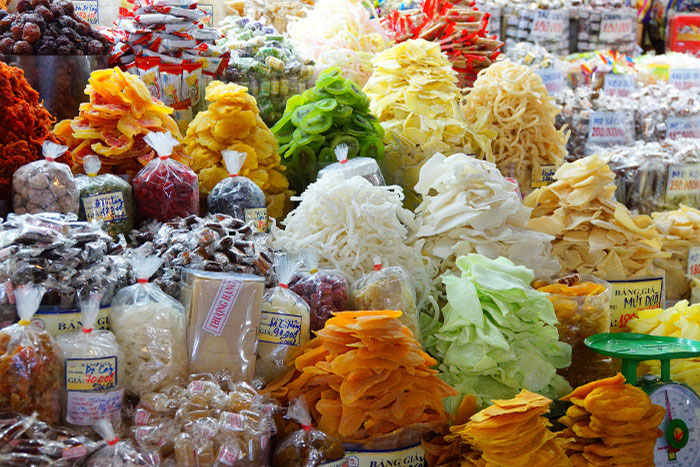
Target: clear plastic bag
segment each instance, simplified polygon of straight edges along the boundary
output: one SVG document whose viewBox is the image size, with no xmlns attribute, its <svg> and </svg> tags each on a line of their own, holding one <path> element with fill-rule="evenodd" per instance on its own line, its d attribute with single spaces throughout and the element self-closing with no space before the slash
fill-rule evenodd
<svg viewBox="0 0 700 467">
<path fill-rule="evenodd" d="M 245 161 L 247 154 L 242 152 L 230 150 L 223 150 L 222 155 L 230 176 L 217 184 L 208 197 L 209 213 L 221 213 L 229 215 L 246 223 L 250 223 L 257 231 L 266 233 L 268 229 L 268 219 L 265 195 L 261 189 L 251 180 L 238 174 Z"/>
<path fill-rule="evenodd" d="M 124 355 L 114 334 L 110 331 L 94 329 L 99 313 L 101 293 L 90 293 L 89 298 L 80 302 L 82 329 L 78 332 L 62 334 L 56 338 L 62 352 L 62 389 L 61 393 L 63 413 L 63 419 L 69 426 L 86 429 L 87 433 L 99 419 L 107 418 L 116 426 L 121 425 L 121 412 L 124 400 Z"/>
<path fill-rule="evenodd" d="M 306 250 L 302 255 L 307 271 L 296 273 L 289 284 L 289 288 L 303 299 L 310 308 L 310 328 L 312 332 L 322 329 L 325 323 L 334 313 L 348 310 L 348 283 L 340 271 L 318 270 L 319 255 L 317 250 Z"/>
<path fill-rule="evenodd" d="M 124 368 L 127 393 L 135 395 L 139 395 L 156 390 L 173 383 L 186 376 L 187 369 L 185 327 L 185 311 L 183 305 L 166 294 L 157 286 L 147 281 L 162 264 L 162 259 L 154 256 L 148 257 L 138 253 L 132 256 L 131 263 L 138 280 L 137 284 L 121 289 L 112 300 L 111 327 L 124 353 Z"/>
<path fill-rule="evenodd" d="M 374 257 L 374 271 L 359 278 L 351 287 L 351 299 L 353 310 L 401 310 L 402 314 L 399 319 L 402 323 L 410 329 L 417 340 L 421 341 L 421 335 L 418 320 L 415 289 L 407 272 L 399 266 L 384 267 L 381 262 L 381 258 Z"/>
<path fill-rule="evenodd" d="M 341 459 L 345 453 L 342 443 L 336 438 L 330 436 L 318 429 L 312 427 L 312 421 L 303 397 L 298 397 L 292 401 L 285 417 L 300 423 L 302 429 L 293 432 L 286 437 L 277 445 L 272 458 L 272 467 L 315 467 L 324 463 Z"/>
<path fill-rule="evenodd" d="M 144 137 L 144 141 L 157 152 L 158 158 L 151 161 L 133 179 L 134 194 L 139 211 L 140 221 L 153 219 L 165 222 L 178 217 L 185 217 L 192 214 L 197 215 L 199 208 L 199 192 L 197 175 L 188 167 L 181 163 L 170 158 L 174 147 L 180 144 L 173 136 L 166 132 L 159 133 L 151 132 Z"/>
<path fill-rule="evenodd" d="M 132 443 L 130 439 L 122 440 L 116 435 L 112 426 L 108 420 L 104 419 L 98 421 L 94 426 L 94 430 L 99 433 L 106 443 L 106 445 L 91 455 L 86 461 L 85 466 L 90 467 L 121 467 L 144 466 L 155 466 L 159 465 L 150 455 L 140 452 Z"/>
<path fill-rule="evenodd" d="M 45 290 L 41 284 L 26 284 L 15 289 L 14 293 L 17 305 L 17 312 L 20 319 L 18 323 L 0 330 L 0 409 L 16 411 L 28 415 L 36 412 L 40 420 L 57 425 L 61 414 L 59 401 L 60 381 L 60 349 L 50 334 L 31 323 L 32 318 L 40 304 Z"/>
<path fill-rule="evenodd" d="M 335 149 L 335 154 L 338 162 L 327 166 L 320 170 L 317 177 L 319 179 L 331 173 L 338 174 L 344 179 L 349 179 L 355 176 L 360 176 L 366 179 L 375 186 L 385 186 L 385 180 L 379 167 L 375 159 L 364 157 L 359 157 L 348 160 L 348 146 L 344 144 L 340 144 Z"/>
<path fill-rule="evenodd" d="M 70 213 L 78 214 L 79 202 L 79 191 L 76 186 L 75 180 L 69 167 L 65 164 L 54 161 L 69 149 L 65 146 L 61 146 L 50 141 L 45 141 L 42 146 L 44 160 L 35 161 L 21 167 L 13 174 L 13 207 L 16 214 L 45 212 Z"/>
<path fill-rule="evenodd" d="M 80 193 L 80 199 L 79 220 L 102 221 L 104 229 L 115 238 L 120 234 L 128 234 L 134 226 L 134 216 L 133 191 L 129 183 L 117 176 L 108 173 L 97 175 L 101 167 L 101 162 L 98 156 L 93 155 L 83 158 L 84 171 L 88 175 L 79 175 L 75 180 Z"/>
<path fill-rule="evenodd" d="M 259 330 L 256 369 L 255 376 L 266 383 L 280 376 L 287 371 L 287 364 L 289 359 L 299 346 L 303 345 L 310 340 L 310 308 L 301 297 L 289 289 L 289 283 L 301 264 L 300 260 L 283 256 L 275 258 L 275 267 L 279 282 L 277 286 L 265 292 Z"/>
</svg>

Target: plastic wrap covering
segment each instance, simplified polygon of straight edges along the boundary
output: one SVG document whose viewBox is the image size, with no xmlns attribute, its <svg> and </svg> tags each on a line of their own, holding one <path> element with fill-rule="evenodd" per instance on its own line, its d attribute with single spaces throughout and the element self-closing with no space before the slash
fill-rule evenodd
<svg viewBox="0 0 700 467">
<path fill-rule="evenodd" d="M 363 157 L 348 159 L 349 147 L 345 144 L 339 144 L 334 151 L 338 162 L 329 165 L 320 170 L 318 174 L 318 179 L 326 175 L 333 173 L 338 173 L 343 179 L 348 179 L 354 176 L 360 176 L 366 179 L 375 186 L 380 186 L 385 185 L 385 181 L 378 164 L 374 159 Z"/>
<path fill-rule="evenodd" d="M 83 428 L 89 433 L 92 426 L 101 419 L 108 419 L 116 426 L 121 425 L 121 414 L 124 398 L 125 375 L 124 366 L 124 353 L 120 347 L 114 334 L 109 331 L 93 329 L 98 317 L 101 292 L 91 292 L 86 300 L 81 301 L 81 316 L 82 328 L 79 332 L 62 334 L 56 339 L 62 351 L 61 361 L 62 365 L 62 390 L 61 395 L 64 421 L 71 426 Z"/>
<path fill-rule="evenodd" d="M 87 467 L 122 467 L 151 466 L 155 467 L 159 465 L 158 461 L 148 453 L 141 452 L 133 443 L 130 439 L 121 440 L 116 435 L 113 428 L 108 420 L 102 419 L 95 424 L 94 428 L 102 437 L 106 444 L 91 455 L 84 464 Z"/>
<path fill-rule="evenodd" d="M 609 332 L 611 319 L 610 310 L 611 284 L 590 276 L 571 275 L 557 279 L 549 284 L 545 281 L 536 281 L 534 287 L 539 291 L 549 293 L 548 298 L 552 302 L 558 321 L 559 340 L 570 345 L 572 349 L 572 358 L 571 365 L 558 371 L 574 388 L 592 381 L 611 376 L 615 373 L 611 358 L 594 353 L 583 343 L 586 338 L 595 334 Z"/>
<path fill-rule="evenodd" d="M 617 2 L 619 6 L 613 6 L 612 3 L 603 7 L 588 5 L 582 6 L 571 12 L 578 20 L 578 29 L 576 33 L 576 51 L 613 50 L 631 55 L 635 54 L 637 46 L 637 11 L 633 8 L 625 7 L 623 2 Z"/>
<path fill-rule="evenodd" d="M 86 156 L 83 160 L 83 167 L 87 175 L 77 175 L 76 184 L 80 194 L 79 219 L 85 221 L 101 221 L 104 229 L 115 238 L 120 234 L 127 234 L 134 226 L 135 216 L 132 187 L 123 178 L 110 174 L 97 175 L 101 167 L 101 162 L 98 156 Z"/>
<path fill-rule="evenodd" d="M 185 306 L 189 321 L 187 325 L 188 367 L 190 372 L 213 372 L 224 370 L 231 372 L 237 380 L 252 381 L 255 371 L 256 347 L 258 326 L 262 334 L 261 314 L 264 280 L 259 276 L 207 272 L 185 269 L 182 273 L 183 286 L 181 293 L 181 301 Z"/>
<path fill-rule="evenodd" d="M 13 175 L 13 207 L 16 214 L 45 212 L 78 213 L 79 192 L 70 169 L 67 165 L 55 162 L 55 159 L 61 157 L 68 148 L 46 140 L 42 146 L 44 159 L 27 164 L 19 168 Z"/>
<path fill-rule="evenodd" d="M 237 467 L 260 467 L 269 466 L 270 438 L 276 431 L 273 415 L 277 407 L 258 394 L 250 385 L 240 382 L 225 373 L 213 376 L 205 374 L 192 375 L 192 380 L 185 386 L 170 386 L 158 392 L 146 394 L 142 396 L 133 417 L 133 434 L 140 447 L 157 452 L 160 458 L 179 467 L 193 467 L 207 465 L 225 465 Z"/>
<path fill-rule="evenodd" d="M 566 55 L 569 51 L 569 9 L 564 7 L 564 2 L 559 1 L 551 2 L 532 2 L 528 5 L 509 5 L 504 7 L 502 19 L 504 30 L 505 50 L 515 43 L 523 41 L 535 43 L 544 47 L 551 52 L 558 55 Z"/>
<path fill-rule="evenodd" d="M 256 365 L 256 378 L 260 378 L 266 383 L 286 373 L 289 360 L 299 347 L 309 342 L 311 317 L 309 305 L 298 295 L 289 288 L 290 282 L 301 265 L 301 260 L 285 257 L 275 258 L 275 267 L 279 282 L 277 286 L 265 292 L 258 336 L 258 346 L 257 350 L 258 358 Z"/>
<path fill-rule="evenodd" d="M 589 122 L 595 99 L 597 99 L 599 92 L 593 91 L 587 87 L 578 87 L 574 89 L 565 89 L 562 93 L 558 95 L 556 101 L 557 105 L 561 106 L 562 110 L 556 117 L 556 125 L 559 129 L 565 126 L 569 132 L 569 138 L 567 142 L 567 153 L 566 160 L 570 162 L 584 156 L 586 143 L 588 135 Z"/>
<path fill-rule="evenodd" d="M 137 284 L 121 289 L 114 298 L 112 303 L 111 326 L 124 353 L 120 368 L 124 368 L 127 393 L 138 396 L 174 383 L 186 375 L 186 361 L 185 310 L 181 304 L 163 292 L 154 284 L 148 283 L 149 279 L 162 264 L 162 259 L 154 256 L 145 257 L 137 253 L 131 257 L 131 263 L 138 280 Z"/>
<path fill-rule="evenodd" d="M 695 138 L 700 138 L 700 102 L 695 98 L 693 93 L 679 90 L 674 86 L 663 84 L 645 86 L 634 93 L 631 97 L 635 102 L 635 120 L 637 127 L 637 139 L 649 142 L 655 141 L 662 142 L 666 139 Z"/>
<path fill-rule="evenodd" d="M 180 143 L 168 133 L 156 133 L 152 132 L 144 137 L 144 141 L 152 147 L 158 154 L 158 158 L 151 161 L 136 175 L 133 181 L 134 192 L 141 220 L 148 220 L 152 219 L 166 221 L 179 217 L 185 217 L 191 214 L 197 214 L 199 210 L 199 193 L 197 175 L 187 166 L 170 158 L 173 148 Z"/>
<path fill-rule="evenodd" d="M 14 292 L 17 302 L 18 315 L 21 319 L 18 323 L 0 330 L 0 409 L 15 411 L 28 415 L 36 412 L 40 420 L 52 424 L 58 423 L 60 415 L 59 393 L 60 389 L 60 349 L 49 333 L 30 323 L 40 303 L 45 289 L 42 285 L 28 284 L 17 288 Z"/>
</svg>

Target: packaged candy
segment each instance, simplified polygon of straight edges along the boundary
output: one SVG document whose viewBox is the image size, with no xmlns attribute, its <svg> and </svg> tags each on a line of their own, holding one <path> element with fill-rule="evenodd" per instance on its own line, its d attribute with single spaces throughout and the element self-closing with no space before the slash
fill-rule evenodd
<svg viewBox="0 0 700 467">
<path fill-rule="evenodd" d="M 364 157 L 359 157 L 348 160 L 348 148 L 347 144 L 339 144 L 334 151 L 338 162 L 329 165 L 320 170 L 318 174 L 319 179 L 330 173 L 337 173 L 346 180 L 355 176 L 360 176 L 366 179 L 375 186 L 381 186 L 385 185 L 385 181 L 381 171 L 375 159 Z"/>
<path fill-rule="evenodd" d="M 143 138 L 158 154 L 158 158 L 148 163 L 135 177 L 133 181 L 134 190 L 141 220 L 150 219 L 165 221 L 198 213 L 199 205 L 199 193 L 197 176 L 190 168 L 170 158 L 174 147 L 180 143 L 167 132 L 159 133 L 151 132 Z"/>
<path fill-rule="evenodd" d="M 162 264 L 163 260 L 155 256 L 146 257 L 136 252 L 131 259 L 131 263 L 138 280 L 137 284 L 121 289 L 112 301 L 111 327 L 125 355 L 120 365 L 124 370 L 127 393 L 139 396 L 174 383 L 186 375 L 185 309 L 179 302 L 167 295 L 157 286 L 147 281 Z"/>
<path fill-rule="evenodd" d="M 418 320 L 418 313 L 416 305 L 416 294 L 410 278 L 406 271 L 400 266 L 383 267 L 380 257 L 374 257 L 374 271 L 359 278 L 352 286 L 350 296 L 353 309 L 358 310 L 398 310 L 403 313 L 398 319 L 412 331 L 415 338 L 420 341 L 421 335 Z"/>
<path fill-rule="evenodd" d="M 59 400 L 60 380 L 60 349 L 50 334 L 31 323 L 32 318 L 40 304 L 45 290 L 42 284 L 27 284 L 16 288 L 14 294 L 17 304 L 17 312 L 20 319 L 18 323 L 0 330 L 0 409 L 16 411 L 28 415 L 36 412 L 41 420 L 51 424 L 57 424 L 61 413 Z"/>
<path fill-rule="evenodd" d="M 289 283 L 301 264 L 300 260 L 283 256 L 275 259 L 275 267 L 279 282 L 277 286 L 265 292 L 259 330 L 256 367 L 255 376 L 266 383 L 282 375 L 287 370 L 286 366 L 290 357 L 294 354 L 298 347 L 306 343 L 310 338 L 310 308 L 301 297 L 289 289 Z"/>
<path fill-rule="evenodd" d="M 268 232 L 268 220 L 265 195 L 261 189 L 249 178 L 239 175 L 239 171 L 245 162 L 247 154 L 243 152 L 232 150 L 222 150 L 222 156 L 230 176 L 217 184 L 208 196 L 209 213 L 221 213 L 229 215 L 246 223 L 251 223 L 254 229 L 260 232 Z"/>
<path fill-rule="evenodd" d="M 285 417 L 290 419 L 300 424 L 302 428 L 291 433 L 278 444 L 272 458 L 272 467 L 313 467 L 342 458 L 345 453 L 342 443 L 336 438 L 328 435 L 319 429 L 313 428 L 311 419 L 304 397 L 298 397 L 292 401 Z"/>
<path fill-rule="evenodd" d="M 159 464 L 151 455 L 141 452 L 133 445 L 132 441 L 128 439 L 122 440 L 116 435 L 112 426 L 108 420 L 102 419 L 97 422 L 94 426 L 94 430 L 104 439 L 106 445 L 92 454 L 87 460 L 85 464 L 86 467 L 122 467 L 145 466 L 158 466 Z"/>
<path fill-rule="evenodd" d="M 318 270 L 319 256 L 317 250 L 307 250 L 302 254 L 307 272 L 299 272 L 294 275 L 289 284 L 290 289 L 301 297 L 310 307 L 310 327 L 312 332 L 322 329 L 326 321 L 335 313 L 348 310 L 348 284 L 342 273 L 338 271 Z"/>
<path fill-rule="evenodd" d="M 134 210 L 132 188 L 124 179 L 108 173 L 97 175 L 101 167 L 101 162 L 98 156 L 93 155 L 83 158 L 83 167 L 86 175 L 77 175 L 76 182 L 80 195 L 79 220 L 102 221 L 104 229 L 115 238 L 120 234 L 126 234 L 133 228 L 135 214 Z"/>
<path fill-rule="evenodd" d="M 121 425 L 121 414 L 124 398 L 125 375 L 124 368 L 124 354 L 112 332 L 94 329 L 97 320 L 102 293 L 90 292 L 88 297 L 81 302 L 81 314 L 82 328 L 79 332 L 62 334 L 56 338 L 62 352 L 62 389 L 61 393 L 63 413 L 63 418 L 68 425 L 89 430 L 99 420 L 107 418 L 116 426 Z"/>
<path fill-rule="evenodd" d="M 79 204 L 79 192 L 70 169 L 67 165 L 55 162 L 55 159 L 61 157 L 69 148 L 56 144 L 50 141 L 45 141 L 42 145 L 42 151 L 44 159 L 27 164 L 19 168 L 13 175 L 13 207 L 16 214 L 44 212 L 77 213 Z"/>
</svg>

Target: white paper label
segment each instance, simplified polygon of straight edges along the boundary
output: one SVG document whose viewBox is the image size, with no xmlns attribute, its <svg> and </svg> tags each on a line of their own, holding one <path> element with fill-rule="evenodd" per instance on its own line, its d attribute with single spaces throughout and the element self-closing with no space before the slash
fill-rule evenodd
<svg viewBox="0 0 700 467">
<path fill-rule="evenodd" d="M 393 450 L 383 450 L 361 451 L 350 449 L 346 449 L 346 454 L 344 458 L 333 462 L 321 464 L 322 467 L 423 467 L 425 463 L 425 452 L 421 445 L 415 445 L 410 447 Z"/>
<path fill-rule="evenodd" d="M 636 29 L 637 25 L 636 16 L 631 10 L 630 13 L 622 12 L 604 12 L 601 19 L 600 27 L 599 40 L 606 42 L 616 42 L 622 40 L 627 40 L 636 37 Z"/>
<path fill-rule="evenodd" d="M 234 279 L 223 279 L 219 287 L 215 298 L 205 319 L 202 329 L 203 330 L 217 336 L 221 335 L 242 287 L 242 282 Z"/>
<path fill-rule="evenodd" d="M 669 77 L 668 82 L 677 88 L 683 90 L 700 87 L 700 68 L 693 69 L 679 68 L 671 68 L 669 72 Z"/>
<path fill-rule="evenodd" d="M 700 276 L 700 247 L 691 247 L 689 249 L 688 260 L 687 275 L 694 277 Z"/>
<path fill-rule="evenodd" d="M 559 95 L 566 87 L 566 77 L 563 71 L 557 68 L 550 68 L 548 69 L 539 69 L 535 71 L 541 78 L 549 94 L 553 96 Z"/>
<path fill-rule="evenodd" d="M 687 116 L 683 117 L 679 116 L 668 116 L 666 122 L 666 138 L 672 139 L 685 138 L 700 138 L 700 116 Z"/>
<path fill-rule="evenodd" d="M 534 15 L 531 32 L 531 37 L 536 38 L 552 40 L 556 40 L 561 39 L 565 31 L 569 21 L 569 17 L 568 10 L 536 10 Z"/>
<path fill-rule="evenodd" d="M 82 426 L 91 426 L 100 419 L 108 418 L 113 420 L 121 416 L 122 405 L 124 390 L 120 389 L 107 393 L 95 393 L 79 391 L 68 391 L 66 414 L 66 420 L 72 424 Z"/>
<path fill-rule="evenodd" d="M 99 22 L 99 17 L 98 0 L 71 0 L 75 7 L 75 12 L 77 16 L 88 23 L 92 25 L 97 25 Z"/>
<path fill-rule="evenodd" d="M 635 78 L 633 75 L 617 74 L 607 73 L 609 74 L 604 75 L 604 93 L 609 96 L 626 97 L 630 95 L 635 90 L 636 86 Z"/>
<path fill-rule="evenodd" d="M 231 431 L 244 431 L 244 423 L 243 416 L 239 414 L 235 413 L 224 413 L 223 420 L 225 428 Z"/>
<path fill-rule="evenodd" d="M 127 216 L 122 191 L 113 192 L 83 197 L 81 202 L 88 222 L 101 220 L 106 223 L 118 221 L 126 220 Z"/>
<path fill-rule="evenodd" d="M 625 114 L 620 112 L 591 112 L 588 136 L 588 143 L 608 145 L 609 144 L 626 144 L 630 128 L 626 128 L 626 123 L 627 119 Z"/>
<path fill-rule="evenodd" d="M 240 450 L 237 446 L 224 446 L 220 451 L 218 456 L 217 461 L 229 466 L 235 465 L 237 460 L 241 458 L 242 454 Z"/>
<path fill-rule="evenodd" d="M 690 195 L 700 194 L 700 164 L 693 164 L 689 165 L 676 165 L 669 167 L 667 191 L 667 196 Z"/>
</svg>

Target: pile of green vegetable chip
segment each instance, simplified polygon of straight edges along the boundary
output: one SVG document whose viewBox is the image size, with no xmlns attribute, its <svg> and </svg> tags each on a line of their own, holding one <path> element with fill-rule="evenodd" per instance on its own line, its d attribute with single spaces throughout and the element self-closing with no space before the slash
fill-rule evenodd
<svg viewBox="0 0 700 467">
<path fill-rule="evenodd" d="M 343 78 L 340 68 L 335 67 L 324 71 L 319 76 L 315 87 L 289 99 L 283 116 L 271 130 L 280 144 L 279 153 L 287 170 L 286 174 L 294 190 L 301 193 L 309 183 L 313 182 L 321 165 L 336 162 L 335 149 L 338 145 L 345 144 L 349 149 L 347 158 L 364 157 L 380 159 L 384 152 L 384 131 L 376 118 L 370 114 L 368 97 L 351 81 Z"/>
</svg>

